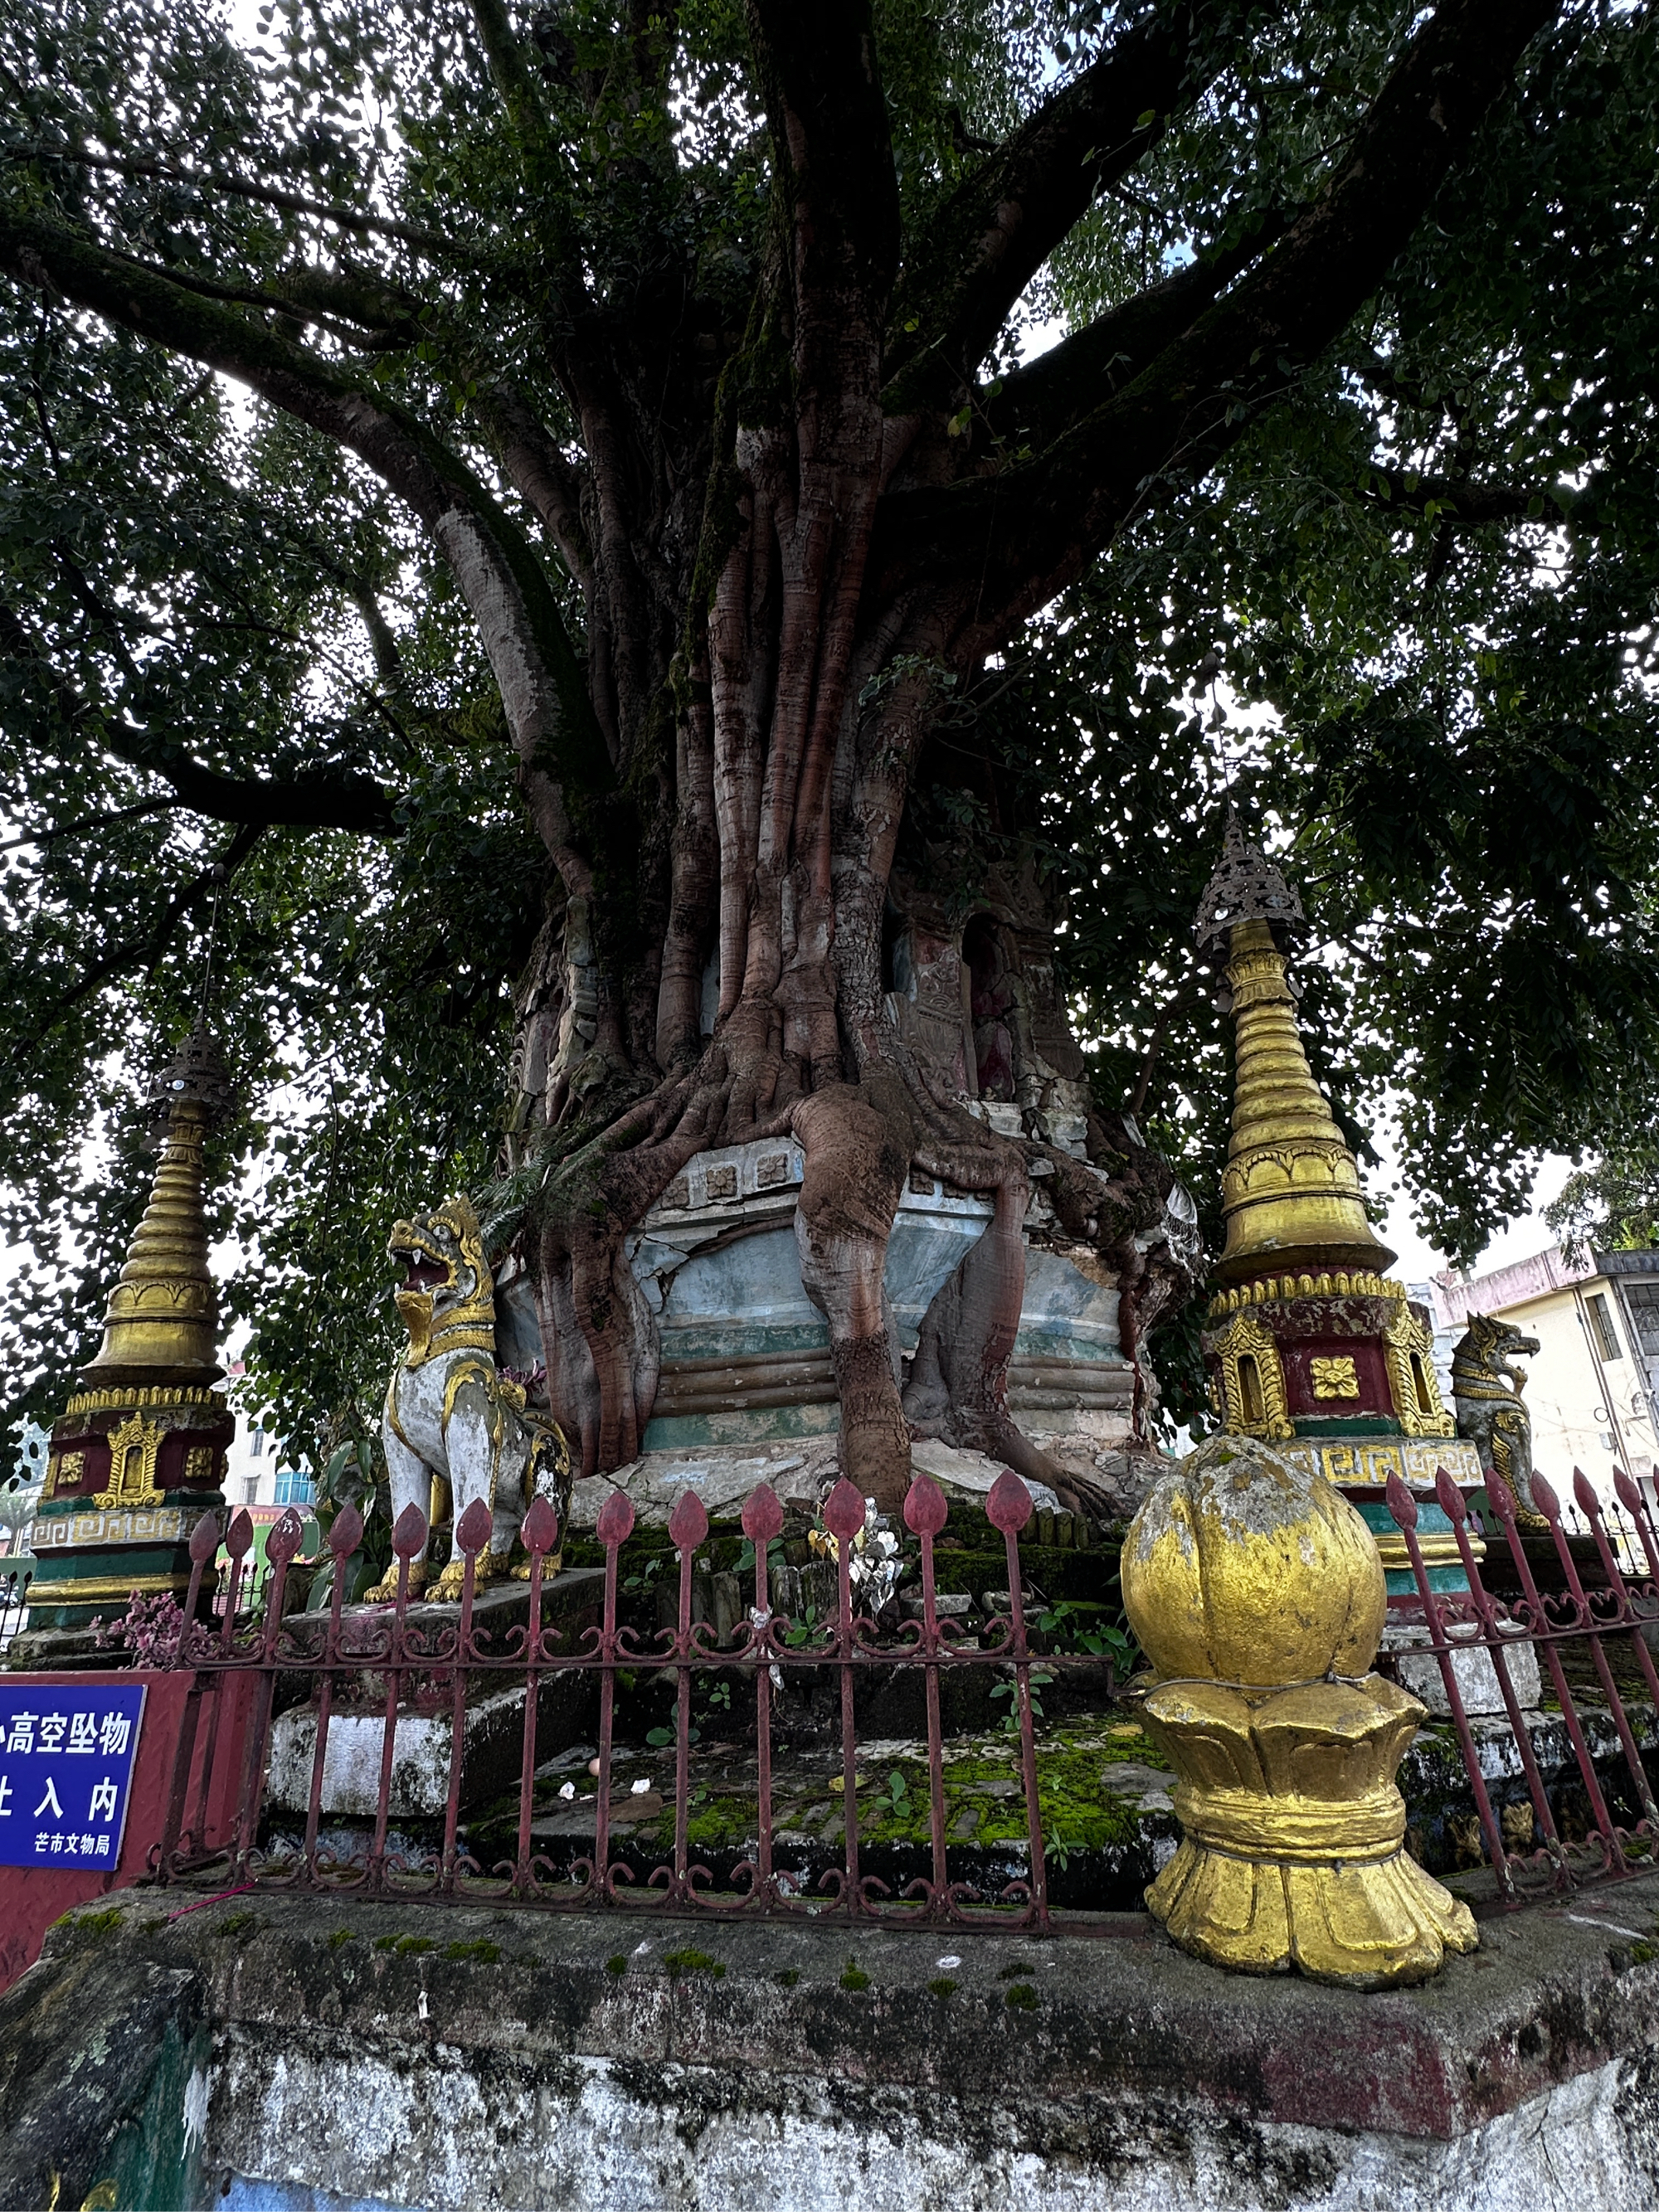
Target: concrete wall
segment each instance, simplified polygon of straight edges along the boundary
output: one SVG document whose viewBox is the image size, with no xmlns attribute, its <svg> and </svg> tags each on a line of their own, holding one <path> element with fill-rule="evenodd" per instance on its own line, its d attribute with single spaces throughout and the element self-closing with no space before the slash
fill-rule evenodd
<svg viewBox="0 0 1659 2212">
<path fill-rule="evenodd" d="M 1522 1362 L 1528 1373 L 1525 1396 L 1533 1423 L 1534 1464 L 1564 1492 L 1575 1467 L 1582 1467 L 1599 1491 L 1611 1498 L 1613 1469 L 1624 1457 L 1609 1411 L 1602 1375 L 1587 1339 L 1583 1300 L 1586 1294 L 1607 1293 L 1605 1281 L 1593 1278 L 1583 1285 L 1557 1291 L 1504 1312 L 1502 1316 L 1540 1339 L 1540 1353 Z M 1653 1442 L 1650 1430 L 1643 1425 L 1642 1440 L 1650 1468 Z M 1622 1364 L 1628 1378 L 1628 1359 L 1608 1364 L 1610 1381 Z"/>
<path fill-rule="evenodd" d="M 1484 1924 L 1481 1950 L 1425 1987 L 1364 1997 L 1295 1979 L 1231 1978 L 1185 1959 L 1133 1914 L 1091 1938 L 1036 1940 L 795 1924 L 760 1926 L 287 1899 L 270 1894 L 207 1901 L 179 1919 L 179 1893 L 142 1894 L 55 1930 L 41 1964 L 0 2002 L 0 2209 L 58 2203 L 236 2212 L 333 2212 L 368 2205 L 466 2212 L 535 2207 L 635 2212 L 1594 2212 L 1659 2202 L 1659 1966 L 1653 1958 L 1659 1876 Z"/>
<path fill-rule="evenodd" d="M 746 1445 L 833 1433 L 839 1421 L 826 1323 L 803 1289 L 793 1218 L 804 1166 L 799 1146 L 780 1138 L 699 1155 L 651 1210 L 628 1243 L 631 1267 L 661 1331 L 662 1381 L 644 1442 L 649 1452 Z M 1039 1240 L 1030 1249 L 1020 1328 L 1009 1372 L 1009 1403 L 1033 1434 L 1087 1428 L 1105 1440 L 1120 1441 L 1129 1427 L 1133 1375 L 1121 1352 L 1115 1279 L 1095 1279 Z M 954 1191 L 913 1170 L 895 1216 L 883 1280 L 902 1361 L 910 1358 L 929 1303 L 985 1231 L 993 1211 L 988 1198 Z M 1054 1218 L 1039 1187 L 1027 1229 Z"/>
</svg>

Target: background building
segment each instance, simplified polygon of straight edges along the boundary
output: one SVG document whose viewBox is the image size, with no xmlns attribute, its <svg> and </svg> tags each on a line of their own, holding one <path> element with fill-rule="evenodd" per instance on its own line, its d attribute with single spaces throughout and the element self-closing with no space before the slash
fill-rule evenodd
<svg viewBox="0 0 1659 2212">
<path fill-rule="evenodd" d="M 1651 1486 L 1659 1451 L 1659 1250 L 1590 1251 L 1576 1259 L 1559 1244 L 1523 1261 L 1466 1280 L 1447 1273 L 1431 1283 L 1437 1332 L 1455 1343 L 1474 1313 L 1505 1320 L 1539 1340 L 1540 1350 L 1519 1362 L 1528 1375 L 1524 1394 L 1532 1420 L 1534 1465 L 1560 1492 L 1579 1466 L 1602 1495 L 1611 1497 L 1613 1472 L 1619 1465 Z"/>
<path fill-rule="evenodd" d="M 231 1507 L 271 1508 L 275 1513 L 290 1504 L 303 1508 L 315 1503 L 315 1483 L 307 1462 L 301 1457 L 292 1462 L 284 1457 L 283 1439 L 269 1425 L 269 1416 L 252 1417 L 239 1410 L 236 1437 L 228 1451 L 224 1492 Z M 228 1383 L 233 1390 L 246 1371 L 242 1361 L 234 1359 L 228 1363 Z"/>
</svg>

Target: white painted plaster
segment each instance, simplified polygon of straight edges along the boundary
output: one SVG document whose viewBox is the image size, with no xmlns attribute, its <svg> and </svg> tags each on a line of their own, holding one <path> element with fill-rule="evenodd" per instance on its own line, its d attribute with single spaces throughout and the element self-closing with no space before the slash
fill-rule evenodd
<svg viewBox="0 0 1659 2212">
<path fill-rule="evenodd" d="M 359 2045 L 343 2067 L 321 2050 L 272 2069 L 256 2048 L 230 2045 L 216 2077 L 210 2158 L 234 2176 L 228 2212 L 337 2212 L 364 2202 L 443 2212 L 1577 2212 L 1652 2204 L 1658 2175 L 1654 2112 L 1633 2058 L 1607 2063 L 1451 2142 L 1279 2124 L 1126 2097 L 1072 2098 L 1039 2149 L 1025 2112 L 891 2086 L 772 2075 L 756 2081 L 671 2063 L 641 2069 L 586 2057 L 475 2075 L 443 2045 L 391 2058 Z"/>
</svg>

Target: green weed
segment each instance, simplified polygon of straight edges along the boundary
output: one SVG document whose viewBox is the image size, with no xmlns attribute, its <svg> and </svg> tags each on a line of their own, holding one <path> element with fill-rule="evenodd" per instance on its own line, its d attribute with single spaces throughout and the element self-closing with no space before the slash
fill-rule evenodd
<svg viewBox="0 0 1659 2212">
<path fill-rule="evenodd" d="M 714 1978 L 723 1978 L 727 1971 L 725 1963 L 698 1949 L 687 1947 L 665 1954 L 664 1965 L 671 1977 L 678 1978 L 697 1973 L 705 1973 Z"/>
</svg>

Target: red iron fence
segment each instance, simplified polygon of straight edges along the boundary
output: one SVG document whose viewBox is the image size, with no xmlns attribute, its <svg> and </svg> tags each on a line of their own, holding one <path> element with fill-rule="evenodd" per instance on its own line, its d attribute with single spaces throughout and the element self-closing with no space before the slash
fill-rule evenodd
<svg viewBox="0 0 1659 2212">
<path fill-rule="evenodd" d="M 693 1917 L 813 1917 L 921 1929 L 1107 1932 L 1121 1921 L 1055 1910 L 1051 1873 L 1066 1838 L 1045 1835 L 1038 1770 L 1038 1696 L 1065 1681 L 1103 1707 L 1121 1695 L 1110 1652 L 1044 1650 L 1016 1540 L 1033 1511 L 1025 1486 L 1005 1471 L 984 1508 L 1006 1557 L 1006 1596 L 984 1628 L 967 1628 L 938 1602 L 934 1545 L 947 1526 L 946 1498 L 927 1475 L 914 1482 L 903 1511 L 921 1571 L 920 1617 L 895 1625 L 863 1613 L 853 1567 L 866 1502 L 845 1480 L 830 1492 L 822 1517 L 835 1549 L 836 1605 L 823 1623 L 793 1621 L 774 1607 L 772 1547 L 785 1527 L 781 1501 L 764 1486 L 744 1505 L 746 1615 L 728 1635 L 696 1616 L 694 1565 L 711 1531 L 702 1503 L 688 1491 L 668 1522 L 678 1571 L 674 1625 L 647 1635 L 622 1618 L 618 1562 L 635 1516 L 621 1492 L 601 1511 L 602 1595 L 583 1623 L 550 1602 L 546 1568 L 560 1534 L 550 1507 L 538 1500 L 521 1530 L 529 1565 L 520 1616 L 503 1629 L 479 1620 L 478 1561 L 491 1535 L 487 1508 L 470 1507 L 456 1533 L 466 1569 L 458 1609 L 416 1608 L 410 1569 L 428 1550 L 426 1520 L 411 1508 L 393 1530 L 397 1598 L 381 1608 L 343 1608 L 343 1569 L 363 1534 L 354 1509 L 337 1515 L 326 1540 L 337 1566 L 325 1615 L 285 1612 L 301 1519 L 292 1510 L 270 1532 L 263 1609 L 249 1610 L 252 1524 L 239 1512 L 223 1536 L 229 1563 L 216 1613 L 198 1618 L 202 1577 L 221 1547 L 219 1522 L 204 1516 L 191 1540 L 192 1582 L 177 1666 L 191 1672 L 157 1874 L 165 1881 L 226 1859 L 204 1849 L 206 1796 L 228 1759 L 238 1763 L 227 1885 L 580 1911 L 643 1906 Z M 1575 1477 L 1576 1515 L 1594 1538 L 1600 1580 L 1584 1578 L 1584 1549 L 1547 1482 L 1533 1479 L 1558 1571 L 1541 1589 L 1513 1503 L 1496 1480 L 1487 1492 L 1520 1591 L 1504 1601 L 1486 1588 L 1464 1497 L 1443 1471 L 1433 1494 L 1454 1528 L 1468 1589 L 1436 1589 L 1417 1535 L 1419 1501 L 1396 1480 L 1388 1495 L 1413 1567 L 1425 1655 L 1437 1665 L 1498 1902 L 1505 1906 L 1653 1865 L 1659 1818 L 1646 1760 L 1659 1752 L 1659 1537 L 1650 1502 L 1621 1473 L 1620 1532 L 1582 1474 Z M 919 1685 L 927 1780 L 921 1871 L 890 1881 L 872 1871 L 861 1835 L 860 1691 L 896 1673 Z M 1024 1832 L 994 1881 L 947 1824 L 945 1705 L 957 1686 L 989 1672 L 1008 1706 L 1006 1740 Z M 841 1811 L 830 1866 L 804 1875 L 775 1806 L 774 1714 L 780 1692 L 808 1679 L 831 1686 Z M 691 1833 L 698 1792 L 692 1686 L 714 1680 L 734 1724 L 747 1715 L 753 1810 L 742 1853 L 711 1869 Z M 543 1687 L 556 1675 L 579 1686 L 597 1718 L 591 1830 L 557 1863 L 535 1835 L 546 1722 Z M 650 1737 L 674 1767 L 659 1852 L 618 1844 L 617 1700 L 641 1676 L 672 1682 L 672 1723 Z M 516 1817 L 479 1825 L 463 1811 L 469 1703 L 506 1689 L 523 1693 L 515 1756 Z M 412 1714 L 447 1722 L 448 1788 L 428 1830 L 398 1817 L 394 1799 L 400 1724 Z M 325 1802 L 331 1729 L 365 1725 L 379 1727 L 378 1769 L 360 1824 L 342 1823 Z M 309 1790 L 286 1826 L 267 1813 L 273 1730 L 280 1710 L 310 1717 Z M 1484 1666 L 1502 1712 L 1470 1717 L 1470 1668 Z M 1524 1644 L 1539 1662 L 1540 1693 L 1516 1689 Z"/>
<path fill-rule="evenodd" d="M 199 1777 L 214 1772 L 224 1680 L 253 1674 L 228 1884 L 581 1911 L 643 1905 L 696 1917 L 807 1916 L 957 1930 L 1047 1930 L 1054 1922 L 1036 1769 L 1033 1682 L 1090 1677 L 1104 1703 L 1116 1692 L 1110 1655 L 1035 1649 L 1017 1540 L 1034 1510 L 1024 1484 L 1005 1470 L 984 1508 L 1006 1555 L 1006 1608 L 978 1632 L 940 1613 L 933 1545 L 947 1524 L 946 1497 L 926 1474 L 912 1483 L 903 1517 L 920 1549 L 921 1617 L 885 1628 L 860 1612 L 852 1567 L 866 1502 L 845 1479 L 830 1492 L 822 1517 L 836 1548 L 836 1607 L 821 1626 L 797 1625 L 772 1607 L 769 1549 L 784 1528 L 784 1508 L 768 1486 L 751 1493 L 741 1518 L 753 1550 L 752 1602 L 737 1632 L 722 1642 L 693 1613 L 693 1559 L 710 1532 L 702 1503 L 690 1491 L 676 1504 L 667 1530 L 678 1559 L 678 1625 L 648 1638 L 618 1620 L 618 1555 L 634 1529 L 634 1507 L 620 1491 L 605 1503 L 595 1532 L 605 1555 L 599 1620 L 584 1629 L 546 1620 L 545 1565 L 559 1538 L 553 1510 L 536 1500 L 520 1531 L 529 1562 L 526 1619 L 497 1635 L 477 1622 L 478 1559 L 490 1540 L 491 1515 L 481 1502 L 465 1510 L 455 1534 L 466 1568 L 457 1614 L 410 1619 L 410 1564 L 425 1557 L 428 1527 L 412 1506 L 396 1522 L 397 1600 L 387 1607 L 343 1613 L 340 1571 L 321 1633 L 284 1614 L 285 1582 L 301 1541 L 300 1516 L 290 1511 L 270 1530 L 264 1613 L 251 1620 L 240 1589 L 253 1534 L 241 1513 L 223 1536 L 230 1565 L 217 1619 L 197 1619 L 201 1577 L 221 1546 L 219 1524 L 204 1516 L 191 1540 L 192 1578 L 178 1664 L 193 1671 L 157 1872 L 164 1881 L 203 1865 L 201 1807 L 189 1801 L 197 1736 L 207 1731 Z M 1002 1678 L 1024 1812 L 1024 1870 L 988 1894 L 954 1873 L 946 1821 L 941 1692 L 955 1676 L 989 1669 Z M 861 1863 L 857 1691 L 874 1669 L 908 1671 L 921 1679 L 927 1782 L 927 1870 L 894 1889 Z M 773 1797 L 773 1702 L 787 1678 L 805 1669 L 833 1676 L 838 1694 L 842 1836 L 840 1859 L 810 1888 L 779 1863 Z M 614 1734 L 618 1683 L 655 1670 L 674 1678 L 672 1840 L 646 1877 L 612 1850 Z M 752 1707 L 756 1788 L 752 1849 L 719 1883 L 692 1847 L 692 1683 L 713 1673 L 729 1684 L 730 1711 Z M 543 1682 L 551 1674 L 594 1678 L 598 1741 L 592 1851 L 556 1867 L 532 1838 Z M 515 1847 L 485 1864 L 465 1846 L 461 1810 L 468 1698 L 493 1686 L 524 1687 Z M 380 1685 L 382 1739 L 373 1826 L 344 1853 L 324 1805 L 330 1734 L 345 1697 L 361 1700 L 364 1682 Z M 421 1850 L 399 1844 L 392 1808 L 398 1722 L 416 1705 L 428 1715 L 448 1713 L 451 1769 L 440 1839 Z M 286 1707 L 308 1700 L 316 1733 L 304 1830 L 279 1851 L 260 1838 L 278 1686 Z M 362 1524 L 349 1507 L 335 1516 L 326 1542 L 340 1567 L 359 1547 Z"/>
<path fill-rule="evenodd" d="M 1593 1535 L 1601 1580 L 1587 1585 L 1569 1540 L 1570 1529 L 1554 1488 L 1535 1474 L 1530 1486 L 1555 1553 L 1561 1587 L 1540 1590 L 1515 1501 L 1502 1481 L 1490 1480 L 1486 1494 L 1521 1594 L 1504 1603 L 1485 1588 L 1463 1494 L 1443 1468 L 1437 1474 L 1434 1498 L 1452 1523 L 1469 1589 L 1455 1593 L 1432 1589 L 1418 1536 L 1418 1502 L 1397 1476 L 1388 1484 L 1388 1504 L 1407 1547 L 1430 1650 L 1438 1667 L 1500 1900 L 1512 1910 L 1540 1893 L 1559 1893 L 1583 1881 L 1651 1870 L 1659 1838 L 1659 1811 L 1643 1751 L 1659 1745 L 1659 1678 L 1650 1639 L 1659 1639 L 1659 1540 L 1650 1503 L 1622 1469 L 1615 1474 L 1615 1492 L 1648 1571 L 1644 1578 L 1627 1572 L 1620 1557 L 1626 1528 L 1611 1528 L 1602 1503 L 1582 1471 L 1574 1469 L 1575 1522 Z M 1468 1670 L 1480 1654 L 1492 1670 L 1526 1791 L 1494 1808 L 1492 1785 L 1505 1760 L 1486 1758 L 1467 1707 Z M 1571 1758 L 1547 1780 L 1534 1741 L 1538 1720 L 1553 1726 L 1559 1715 Z M 1523 1644 L 1536 1656 L 1547 1713 L 1525 1710 L 1514 1680 Z M 1573 1802 L 1575 1836 L 1564 1820 L 1563 1784 Z M 1516 1838 L 1529 1829 L 1535 1850 L 1516 1849 Z"/>
</svg>

